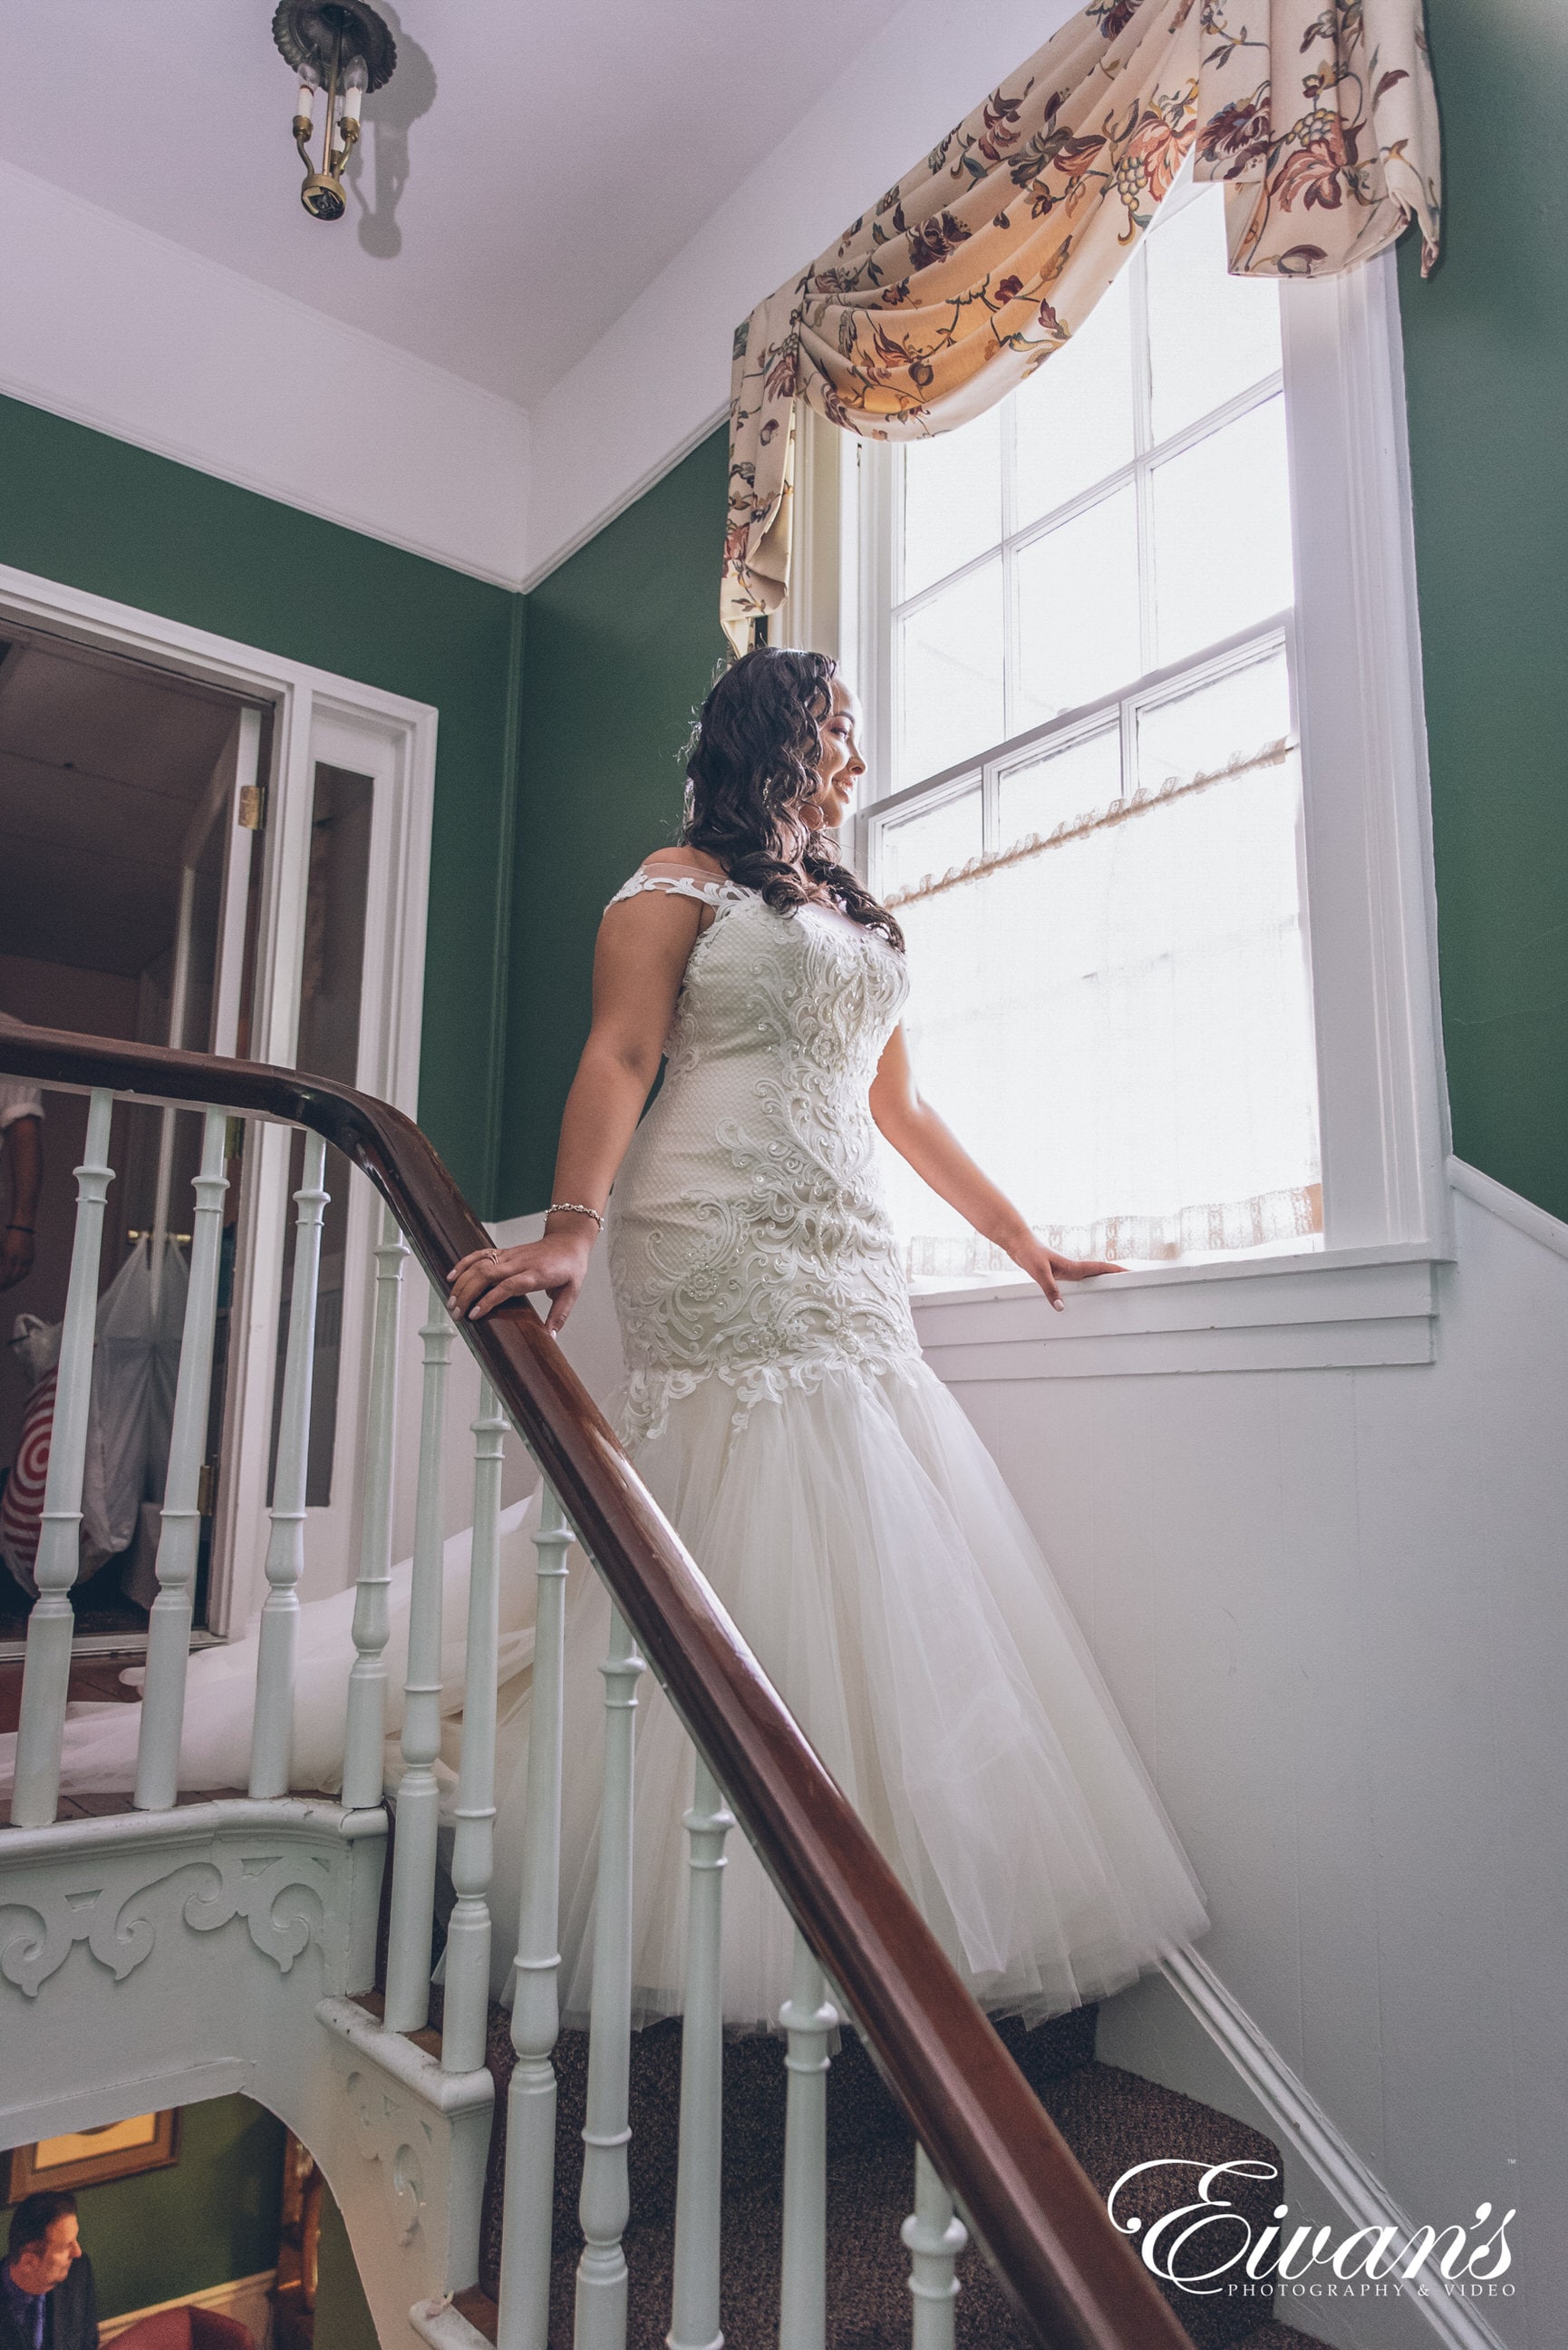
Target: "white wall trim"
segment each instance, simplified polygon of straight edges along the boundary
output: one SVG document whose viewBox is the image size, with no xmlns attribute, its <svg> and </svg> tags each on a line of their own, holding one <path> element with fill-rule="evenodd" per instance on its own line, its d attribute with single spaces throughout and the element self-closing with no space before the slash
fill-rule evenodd
<svg viewBox="0 0 1568 2350">
<path fill-rule="evenodd" d="M 530 450 L 530 417 L 521 405 L 16 167 L 0 162 L 0 390 L 41 409 L 409 552 L 507 588 L 516 588 L 524 572 Z M 346 428 L 323 437 L 323 415 L 341 402 Z"/>
<path fill-rule="evenodd" d="M 1451 1201 L 1444 1172 L 1449 1144 L 1436 960 L 1437 917 L 1397 272 L 1392 250 L 1340 276 L 1282 282 L 1280 304 L 1297 590 L 1294 621 L 1312 981 L 1317 1048 L 1324 1232 L 1334 1248 L 1427 1237 L 1440 1254 L 1451 1248 Z"/>
<path fill-rule="evenodd" d="M 1457 1157 L 1450 1157 L 1447 1166 L 1453 1188 L 1480 1207 L 1563 1259 L 1568 1260 L 1568 1225 L 1533 1202 Z"/>
<path fill-rule="evenodd" d="M 1394 2228 L 1404 2240 L 1415 2233 L 1415 2224 L 1314 2098 L 1308 2089 L 1199 1954 L 1189 1947 L 1163 1960 L 1161 1971 L 1288 2144 L 1337 2202 L 1355 2229 Z M 1505 2346 L 1471 2302 L 1438 2293 L 1401 2295 L 1404 2305 L 1419 2313 L 1448 2350 L 1505 2350 Z M 1278 2314 L 1288 2317 L 1294 2304 L 1287 2303 Z"/>
<path fill-rule="evenodd" d="M 1144 1268 L 1065 1290 L 1063 1312 L 1055 1313 L 1031 1281 L 912 1295 L 917 1332 L 929 1365 L 946 1384 L 1058 1378 L 1425 1364 L 1434 1360 L 1438 1260 L 1422 1244 L 1380 1250 L 1349 1251 Z"/>
<path fill-rule="evenodd" d="M 1052 1312 L 1033 1284 L 1021 1277 L 911 1293 L 916 1327 L 929 1363 L 946 1384 L 1103 1377 L 1419 1365 L 1435 1361 L 1440 1266 L 1454 1258 L 1417 1242 L 1404 1245 L 1146 1267 L 1064 1291 L 1064 1311 Z M 1568 1225 L 1468 1163 L 1451 1157 L 1446 1165 L 1453 1189 L 1532 1241 L 1568 1262 Z"/>
<path fill-rule="evenodd" d="M 608 500 L 555 544 L 528 570 L 518 584 L 523 593 L 529 593 L 670 473 L 728 418 L 728 400 L 708 411 L 643 472 L 618 486 Z M 714 556 L 715 613 L 717 609 L 720 548 L 716 545 Z"/>
<path fill-rule="evenodd" d="M 91 2089 L 51 2096 L 46 2104 L 34 2097 L 0 2108 L 0 2147 L 36 2142 L 40 2138 L 105 2127 L 140 2112 L 186 2106 L 252 2090 L 253 2068 L 247 2058 L 237 2056 L 203 2060 L 96 2083 Z M 9 1860 L 10 1846 L 7 1839 L 4 1856 Z"/>
<path fill-rule="evenodd" d="M 214 2310 L 249 2324 L 253 2333 L 256 2332 L 252 2314 L 265 2313 L 270 2320 L 270 2295 L 276 2282 L 276 2266 L 100 2321 L 99 2342 L 106 2346 L 144 2320 L 183 2307 Z M 258 2342 L 268 2337 L 258 2334 Z"/>
<path fill-rule="evenodd" d="M 294 1063 L 317 752 L 375 737 L 379 810 L 369 943 L 384 931 L 383 952 L 367 956 L 360 1080 L 411 1116 L 417 1111 L 438 711 L 436 707 L 0 564 L 0 616 L 273 706 L 275 717 L 266 860 L 260 919 L 253 1057 L 289 1066 Z M 226 1409 L 233 1471 L 220 1479 L 217 1555 L 209 1603 L 211 1628 L 224 1634 L 246 1615 L 260 1588 L 265 1534 L 265 1482 L 270 1449 L 261 1430 L 269 1409 L 275 1367 L 275 1304 L 284 1242 L 288 1139 L 284 1128 L 258 1121 L 259 1147 L 245 1180 Z M 358 1409 L 356 1358 L 346 1349 L 339 1395 L 339 1461 L 358 1459 L 345 1435 Z M 369 1293 L 374 1275 L 369 1252 L 360 1248 L 353 1277 Z M 366 1328 L 362 1296 L 352 1329 Z"/>
</svg>

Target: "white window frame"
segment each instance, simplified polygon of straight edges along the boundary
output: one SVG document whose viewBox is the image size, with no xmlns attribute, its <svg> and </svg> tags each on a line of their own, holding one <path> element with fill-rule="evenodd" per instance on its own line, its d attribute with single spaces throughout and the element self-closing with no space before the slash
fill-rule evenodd
<svg viewBox="0 0 1568 2350">
<path fill-rule="evenodd" d="M 1075 1295 L 1072 1315 L 1052 1316 L 1023 1280 L 922 1295 L 917 1311 L 932 1347 L 971 1349 L 975 1308 L 994 1302 L 1033 1360 L 1044 1342 L 1065 1377 L 1127 1367 L 1221 1368 L 1297 1360 L 1290 1346 L 1237 1341 L 1236 1331 L 1318 1328 L 1301 1361 L 1430 1360 L 1437 1289 L 1430 1267 L 1453 1256 L 1449 1122 L 1437 984 L 1436 909 L 1397 275 L 1391 251 L 1341 276 L 1279 283 L 1295 562 L 1294 676 L 1303 774 L 1304 883 L 1318 1076 L 1324 1245 L 1315 1254 L 1143 1269 Z M 870 791 L 891 772 L 894 463 L 890 445 L 842 434 L 810 414 L 799 437 L 794 574 L 783 636 L 835 652 L 859 691 L 866 717 Z M 856 816 L 854 858 L 865 872 L 870 825 L 885 792 Z M 1161 1334 L 1159 1364 L 1135 1362 L 1123 1343 Z"/>
</svg>

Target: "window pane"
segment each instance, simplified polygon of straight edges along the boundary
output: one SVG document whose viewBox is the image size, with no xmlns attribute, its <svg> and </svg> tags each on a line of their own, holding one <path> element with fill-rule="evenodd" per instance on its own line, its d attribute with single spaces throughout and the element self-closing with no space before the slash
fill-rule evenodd
<svg viewBox="0 0 1568 2350">
<path fill-rule="evenodd" d="M 1001 775 L 999 782 L 999 845 L 1004 849 L 1033 833 L 1045 838 L 1060 825 L 1104 809 L 1121 795 L 1120 730 L 1115 725 L 1046 753 Z"/>
<path fill-rule="evenodd" d="M 1089 702 L 1136 678 L 1142 671 L 1135 495 L 1129 484 L 1020 552 L 1015 561 L 1020 672 L 1012 724 L 1019 730 Z"/>
<path fill-rule="evenodd" d="M 907 784 L 935 774 L 1002 739 L 1004 729 L 1002 676 L 1003 644 L 1002 563 L 1000 557 L 934 597 L 899 624 L 899 738 L 897 759 L 898 783 Z"/>
<path fill-rule="evenodd" d="M 1016 433 L 1014 468 L 1014 528 L 1023 528 L 1131 461 L 1134 452 L 1130 288 L 1129 274 L 1124 269 L 1101 299 L 1081 330 L 1011 395 Z"/>
<path fill-rule="evenodd" d="M 981 848 L 981 793 L 978 783 L 952 798 L 880 828 L 877 848 L 877 886 L 885 896 L 929 877 L 936 878 L 980 855 Z"/>
<path fill-rule="evenodd" d="M 1231 276 L 1227 270 L 1222 189 L 1215 186 L 1159 224 L 1147 239 L 1147 290 L 1154 440 L 1158 443 L 1281 368 L 1278 295 L 1272 280 Z"/>
<path fill-rule="evenodd" d="M 1002 531 L 1001 412 L 994 408 L 962 428 L 903 446 L 903 598 L 912 596 L 1001 542 Z"/>
<path fill-rule="evenodd" d="M 1290 702 L 1286 662 L 1282 647 L 1267 657 L 1172 698 L 1140 709 L 1137 720 L 1138 783 L 1145 790 L 1157 791 L 1167 779 L 1218 770 L 1234 756 L 1245 757 L 1290 733 Z"/>
<path fill-rule="evenodd" d="M 920 1083 L 983 1165 L 1054 1247 L 1139 1262 L 1248 1249 L 1310 1246 L 1321 1225 L 1313 1029 L 1298 905 L 1296 763 L 1293 759 L 1074 836 L 900 909 L 913 985 L 906 1021 Z M 892 1212 L 917 1275 L 1005 1273 L 1009 1267 L 890 1152 L 885 1159 Z"/>
<path fill-rule="evenodd" d="M 1231 634 L 1293 602 L 1293 581 L 1282 398 L 1278 396 L 1152 471 L 1158 661 L 1162 666 Z"/>
</svg>

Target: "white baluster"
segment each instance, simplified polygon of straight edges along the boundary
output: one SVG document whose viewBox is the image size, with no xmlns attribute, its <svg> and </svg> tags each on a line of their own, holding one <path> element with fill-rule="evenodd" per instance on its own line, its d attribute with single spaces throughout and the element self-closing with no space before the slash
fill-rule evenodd
<svg viewBox="0 0 1568 2350">
<path fill-rule="evenodd" d="M 441 1740 L 441 1617 L 443 1555 L 442 1453 L 447 1375 L 453 1334 L 441 1291 L 431 1284 L 427 1322 L 422 1326 L 423 1383 L 414 1546 L 411 1571 L 407 1677 L 401 1749 L 405 1768 L 397 1796 L 385 2014 L 387 2028 L 406 2033 L 422 2028 L 428 2017 L 440 1794 L 433 1769 Z"/>
<path fill-rule="evenodd" d="M 493 1842 L 500 1511 L 504 1422 L 489 1383 L 482 1381 L 479 1415 L 473 1423 L 474 1465 L 472 1555 L 465 1659 L 464 1706 L 452 1875 L 457 1897 L 446 1940 L 441 2063 L 447 2071 L 475 2071 L 484 2061 L 493 1921 L 486 1898 L 493 1869 Z"/>
<path fill-rule="evenodd" d="M 399 1349 L 403 1268 L 410 1253 L 390 1211 L 383 1209 L 380 1241 L 376 1250 L 377 1280 L 365 1455 L 361 1545 L 353 1627 L 356 1657 L 348 1686 L 342 1801 L 347 1809 L 371 1808 L 382 1802 L 387 1678 L 384 1652 L 389 1635 Z"/>
<path fill-rule="evenodd" d="M 108 1090 L 91 1095 L 83 1163 L 77 1168 L 78 1203 L 40 1531 L 34 1571 L 39 1595 L 29 1616 L 11 1809 L 12 1824 L 21 1826 L 45 1825 L 56 1818 L 74 1621 L 68 1596 L 78 1571 L 80 1508 L 92 1374 L 104 1204 L 113 1171 L 107 1162 L 113 1100 Z"/>
<path fill-rule="evenodd" d="M 788 2035 L 780 2330 L 780 2350 L 825 2350 L 826 2324 L 826 2077 L 829 2067 L 827 2039 L 840 2019 L 827 1997 L 824 1974 L 803 1935 L 796 1933 L 791 1996 L 779 2015 Z"/>
<path fill-rule="evenodd" d="M 735 1823 L 701 1754 L 695 1759 L 693 1804 L 685 1815 L 690 1861 L 688 1944 L 684 2003 L 671 2327 L 667 2338 L 669 2350 L 723 2350 L 720 2321 L 722 2068 L 722 1902 L 726 1835 Z"/>
<path fill-rule="evenodd" d="M 516 2059 L 508 2093 L 503 2234 L 497 2338 L 499 2350 L 547 2350 L 557 2083 L 551 2055 L 558 2035 L 559 1909 L 566 1555 L 573 1538 L 555 1495 L 544 1487 L 537 1536 L 537 1607 L 523 1845 L 519 1931 L 511 2031 Z"/>
<path fill-rule="evenodd" d="M 606 1718 L 604 1788 L 596 1896 L 584 2173 L 578 2210 L 585 2240 L 576 2276 L 574 2350 L 622 2350 L 628 2324 L 628 2271 L 621 2241 L 630 2211 L 628 2160 L 631 1966 L 632 1847 L 636 1682 L 645 1668 L 618 1609 L 612 1608 L 609 1650 L 604 1666 Z"/>
<path fill-rule="evenodd" d="M 901 2240 L 913 2256 L 909 2284 L 913 2300 L 912 2350 L 954 2350 L 954 2304 L 961 2288 L 954 2272 L 956 2260 L 968 2243 L 968 2231 L 955 2214 L 953 2201 L 921 2146 L 916 2146 L 915 2212 L 901 2224 Z"/>
<path fill-rule="evenodd" d="M 319 1135 L 306 1132 L 301 1188 L 294 1196 L 297 1210 L 292 1285 L 265 1574 L 270 1587 L 261 1615 L 249 1793 L 254 1797 L 279 1797 L 288 1791 L 298 1624 L 297 1586 L 303 1567 L 318 1272 L 323 1212 L 328 1197 L 324 1182 L 326 1143 Z"/>
<path fill-rule="evenodd" d="M 136 1808 L 171 1809 L 176 1802 L 193 1591 L 201 1536 L 200 1482 L 207 1433 L 225 1193 L 226 1116 L 211 1108 L 205 1114 L 201 1170 L 194 1180 L 195 1203 L 186 1303 L 156 1566 L 159 1589 L 151 1611 L 135 1797 Z"/>
</svg>

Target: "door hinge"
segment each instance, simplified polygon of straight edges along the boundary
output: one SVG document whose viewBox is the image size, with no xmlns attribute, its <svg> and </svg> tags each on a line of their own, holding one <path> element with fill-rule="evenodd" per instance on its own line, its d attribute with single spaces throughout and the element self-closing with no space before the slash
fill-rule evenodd
<svg viewBox="0 0 1568 2350">
<path fill-rule="evenodd" d="M 213 1513 L 215 1500 L 216 1482 L 216 1465 L 211 1461 L 202 1463 L 199 1471 L 197 1492 L 197 1510 L 200 1517 L 208 1519 Z"/>
<path fill-rule="evenodd" d="M 237 822 L 239 828 L 258 832 L 265 828 L 266 807 L 266 787 L 260 783 L 240 785 L 238 795 Z"/>
</svg>

